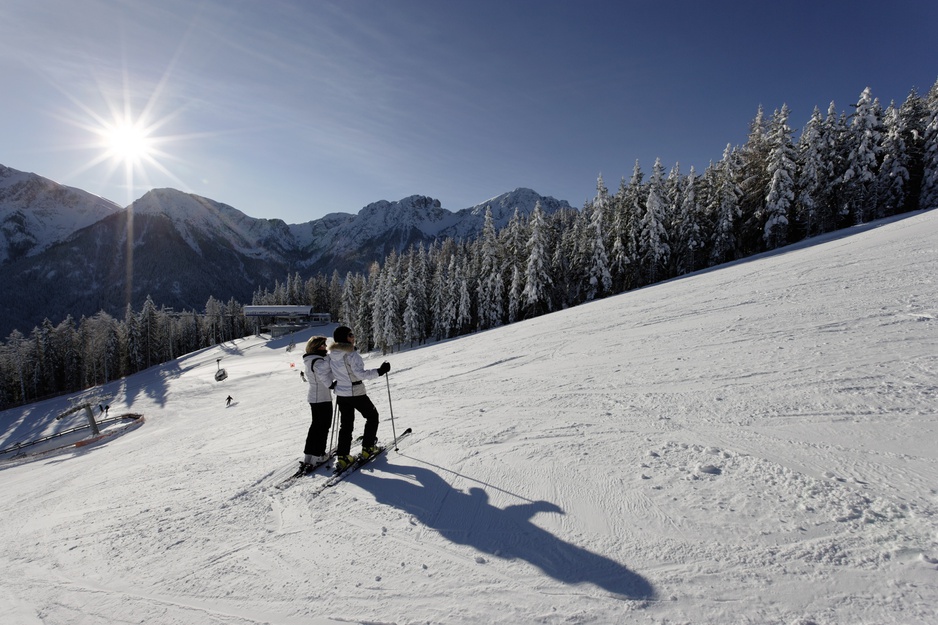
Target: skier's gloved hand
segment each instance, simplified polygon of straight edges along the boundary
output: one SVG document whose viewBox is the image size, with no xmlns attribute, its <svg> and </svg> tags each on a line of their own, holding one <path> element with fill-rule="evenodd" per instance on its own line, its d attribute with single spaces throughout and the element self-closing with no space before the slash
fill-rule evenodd
<svg viewBox="0 0 938 625">
<path fill-rule="evenodd" d="M 382 376 L 389 372 L 391 368 L 390 364 L 388 362 L 384 362 L 377 369 L 379 376 Z"/>
<path fill-rule="evenodd" d="M 330 390 L 334 390 L 335 389 L 337 384 L 337 380 L 333 380 L 331 385 L 329 387 Z"/>
</svg>

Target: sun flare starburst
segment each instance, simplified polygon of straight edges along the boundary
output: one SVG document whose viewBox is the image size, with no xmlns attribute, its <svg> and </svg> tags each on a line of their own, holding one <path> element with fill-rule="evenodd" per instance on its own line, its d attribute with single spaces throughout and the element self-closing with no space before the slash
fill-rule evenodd
<svg viewBox="0 0 938 625">
<path fill-rule="evenodd" d="M 127 83 L 121 91 L 112 87 L 100 86 L 98 91 L 81 96 L 63 91 L 74 106 L 60 115 L 63 120 L 86 134 L 86 139 L 77 141 L 72 145 L 74 149 L 90 152 L 90 157 L 71 175 L 75 175 L 104 166 L 103 180 L 105 187 L 123 190 L 124 197 L 113 199 L 129 204 L 139 197 L 140 193 L 153 187 L 155 182 L 184 189 L 188 186 L 169 169 L 169 162 L 182 162 L 178 154 L 181 142 L 185 141 L 188 135 L 166 134 L 166 130 L 177 118 L 178 110 L 161 113 L 157 109 L 165 108 L 161 100 L 165 93 L 162 85 L 150 93 L 134 93 Z"/>
<path fill-rule="evenodd" d="M 107 152 L 107 156 L 125 164 L 137 164 L 144 160 L 152 160 L 154 153 L 154 144 L 150 137 L 150 130 L 146 128 L 140 123 L 126 120 L 115 123 L 106 123 L 99 131 L 102 136 L 104 148 Z"/>
</svg>

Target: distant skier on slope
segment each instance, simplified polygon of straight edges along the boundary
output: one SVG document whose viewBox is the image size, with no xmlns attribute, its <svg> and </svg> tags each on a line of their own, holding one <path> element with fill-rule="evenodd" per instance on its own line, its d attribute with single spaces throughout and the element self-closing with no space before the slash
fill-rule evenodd
<svg viewBox="0 0 938 625">
<path fill-rule="evenodd" d="M 349 455 L 350 451 L 356 410 L 362 414 L 366 421 L 362 439 L 362 457 L 367 458 L 378 450 L 376 445 L 379 415 L 377 410 L 367 395 L 363 380 L 374 379 L 387 373 L 390 369 L 390 363 L 384 362 L 376 369 L 365 369 L 362 358 L 355 350 L 354 342 L 355 337 L 351 329 L 345 326 L 339 326 L 333 333 L 334 342 L 329 349 L 329 359 L 332 375 L 336 382 L 335 390 L 340 419 L 340 427 L 337 446 L 336 471 L 342 471 L 356 459 Z"/>
<path fill-rule="evenodd" d="M 312 421 L 307 434 L 304 450 L 305 457 L 300 469 L 307 472 L 314 465 L 327 461 L 326 446 L 332 418 L 332 398 L 330 390 L 332 382 L 332 373 L 329 365 L 326 344 L 327 338 L 323 336 L 313 336 L 307 342 L 303 359 L 306 372 L 305 379 L 308 383 L 307 399 L 310 405 Z"/>
<path fill-rule="evenodd" d="M 233 400 L 233 398 L 229 395 L 226 400 L 226 407 L 230 407 L 231 403 Z"/>
</svg>

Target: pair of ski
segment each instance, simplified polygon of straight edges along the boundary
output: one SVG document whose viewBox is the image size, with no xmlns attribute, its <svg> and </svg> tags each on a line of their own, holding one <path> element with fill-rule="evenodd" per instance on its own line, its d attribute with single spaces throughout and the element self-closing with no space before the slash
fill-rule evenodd
<svg viewBox="0 0 938 625">
<path fill-rule="evenodd" d="M 378 452 L 366 458 L 359 454 L 353 462 L 340 471 L 334 472 L 325 482 L 321 483 L 313 494 L 317 494 L 336 485 L 361 468 L 386 452 L 387 447 L 381 445 Z M 276 486 L 280 491 L 295 483 L 301 477 L 312 474 L 320 467 L 330 462 L 335 456 L 334 450 L 327 456 L 326 460 L 306 467 L 302 467 L 295 473 Z M 411 427 L 407 429 L 395 439 L 394 446 L 412 433 Z"/>
</svg>

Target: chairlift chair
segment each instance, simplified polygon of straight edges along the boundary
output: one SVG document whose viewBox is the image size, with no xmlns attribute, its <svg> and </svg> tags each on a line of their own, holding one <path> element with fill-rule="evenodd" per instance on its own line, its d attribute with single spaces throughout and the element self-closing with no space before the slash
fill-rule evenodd
<svg viewBox="0 0 938 625">
<path fill-rule="evenodd" d="M 215 378 L 216 381 L 221 382 L 227 378 L 227 373 L 225 369 L 220 367 L 220 358 L 216 359 L 218 370 L 216 371 Z"/>
</svg>

